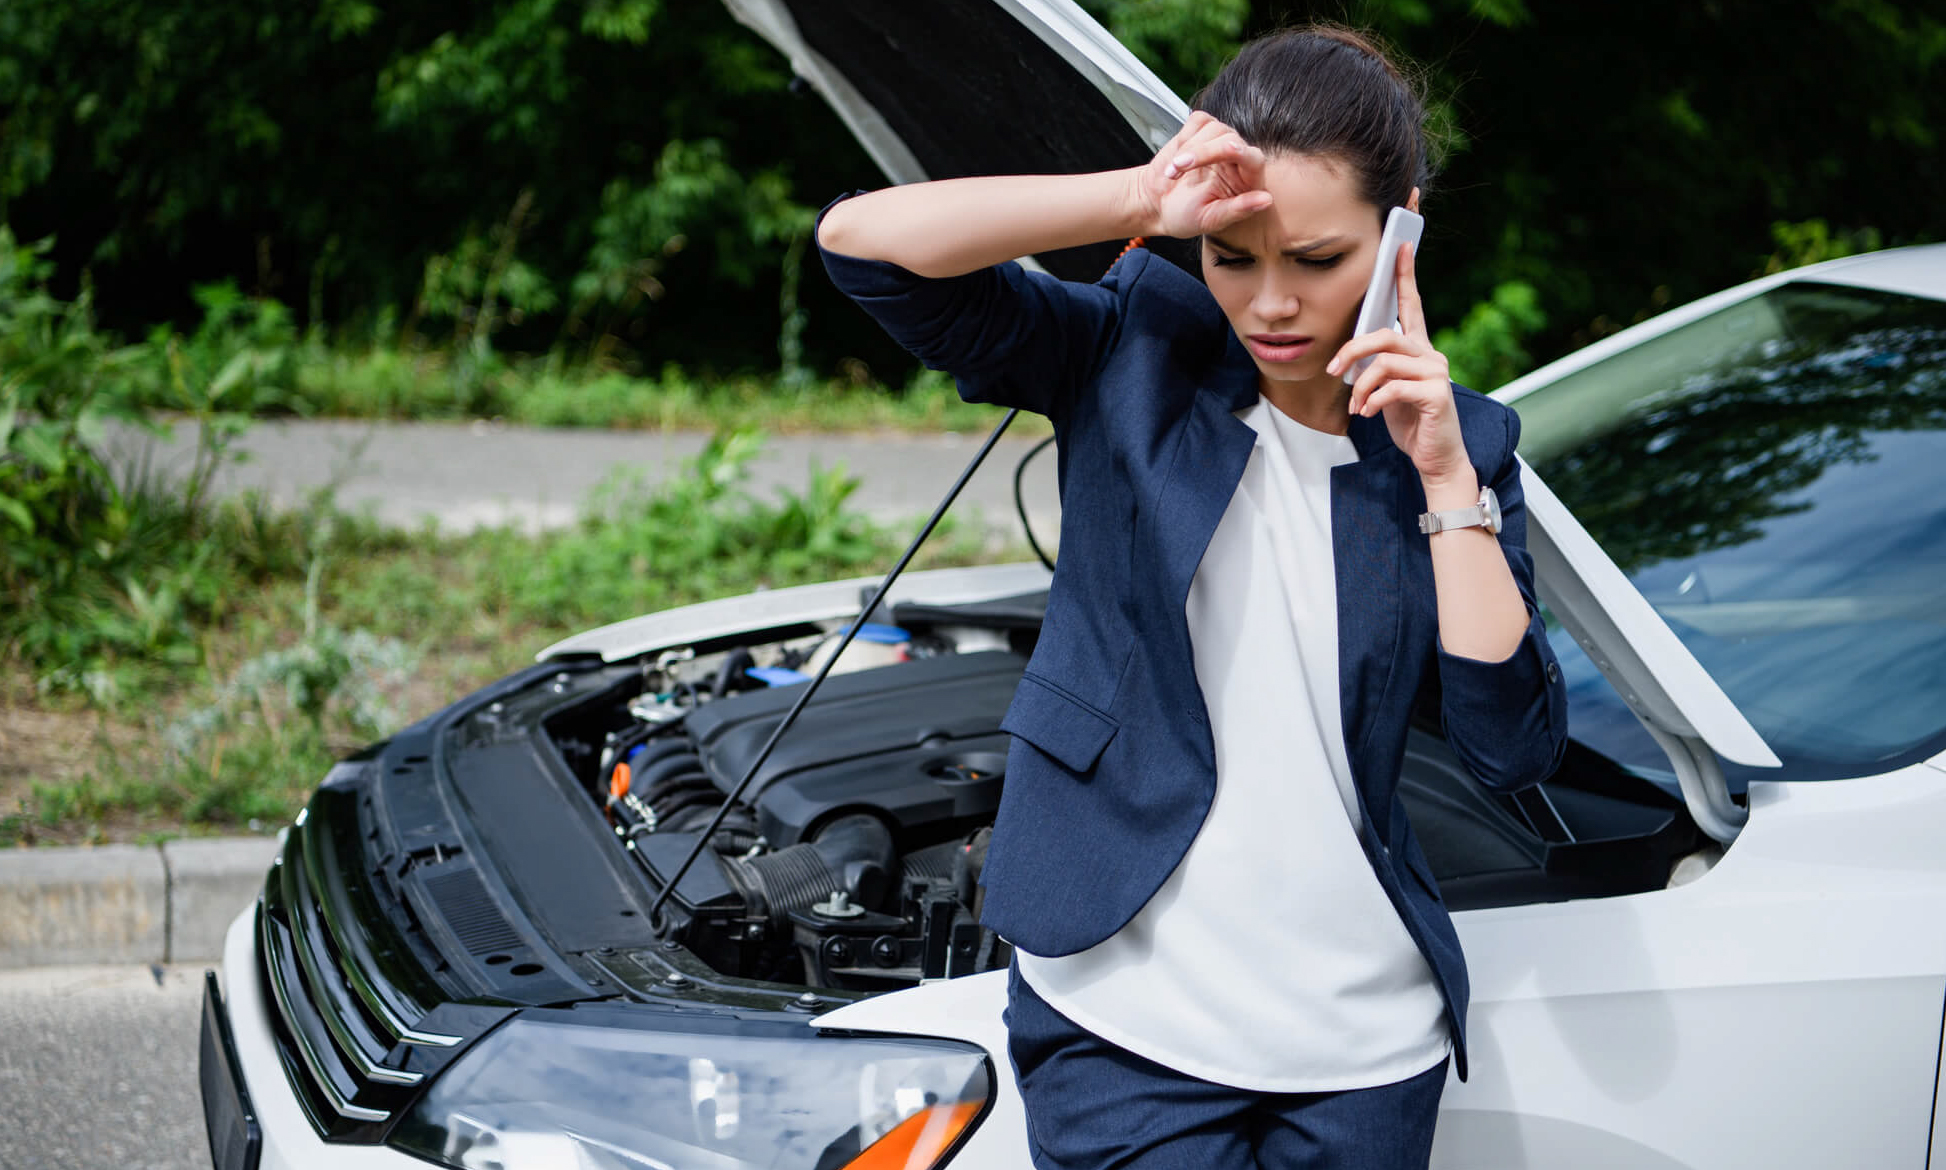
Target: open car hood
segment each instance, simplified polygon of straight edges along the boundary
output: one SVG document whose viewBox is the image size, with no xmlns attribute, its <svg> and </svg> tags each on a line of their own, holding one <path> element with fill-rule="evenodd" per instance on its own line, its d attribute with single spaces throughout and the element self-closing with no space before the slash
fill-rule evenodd
<svg viewBox="0 0 1946 1170">
<path fill-rule="evenodd" d="M 1089 172 L 1136 165 L 1152 157 L 1188 116 L 1188 106 L 1071 0 L 724 0 L 734 15 L 787 55 L 795 71 L 821 93 L 894 183 L 985 174 Z M 1710 836 L 1728 842 L 1742 825 L 1744 810 L 1732 801 L 1716 755 L 1745 765 L 1777 767 L 1780 761 L 1723 691 L 1537 475 L 1525 468 L 1532 551 L 1540 595 L 1668 753 L 1693 817 Z M 1094 281 L 1114 261 L 1119 242 L 1042 254 L 1032 259 L 1063 279 Z M 1161 240 L 1148 246 L 1200 277 L 1193 251 L 1184 242 Z"/>
<path fill-rule="evenodd" d="M 1129 167 L 1149 160 L 1189 114 L 1188 105 L 1070 0 L 724 0 L 733 15 L 787 55 L 795 72 L 820 92 L 893 183 L 993 174 L 1080 173 Z M 1121 249 L 1120 241 L 1036 255 L 1039 266 L 1064 279 L 1094 281 L 1111 265 Z M 1179 241 L 1161 241 L 1152 249 L 1196 274 L 1194 251 Z"/>
</svg>

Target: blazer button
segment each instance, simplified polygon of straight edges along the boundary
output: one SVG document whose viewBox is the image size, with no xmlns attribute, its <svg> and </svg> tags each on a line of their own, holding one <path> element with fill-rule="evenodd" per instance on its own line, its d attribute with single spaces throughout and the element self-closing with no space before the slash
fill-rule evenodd
<svg viewBox="0 0 1946 1170">
<path fill-rule="evenodd" d="M 1201 709 L 1192 706 L 1185 709 L 1187 716 L 1192 723 L 1200 725 L 1204 723 L 1206 718 L 1205 714 Z"/>
<path fill-rule="evenodd" d="M 1560 678 L 1560 673 L 1558 663 L 1552 661 L 1548 663 L 1546 674 L 1547 679 L 1550 684 L 1559 682 Z"/>
</svg>

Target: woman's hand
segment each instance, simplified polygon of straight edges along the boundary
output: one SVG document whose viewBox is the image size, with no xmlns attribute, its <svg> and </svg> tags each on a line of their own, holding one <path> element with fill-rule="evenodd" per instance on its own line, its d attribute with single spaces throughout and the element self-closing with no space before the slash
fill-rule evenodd
<svg viewBox="0 0 1946 1170">
<path fill-rule="evenodd" d="M 1454 403 L 1447 359 L 1432 346 L 1426 328 L 1421 297 L 1416 286 L 1413 248 L 1402 245 L 1396 261 L 1399 329 L 1384 329 L 1356 337 L 1344 344 L 1326 368 L 1335 376 L 1362 358 L 1373 358 L 1351 388 L 1349 411 L 1368 417 L 1382 412 L 1394 444 L 1411 458 L 1430 494 L 1435 485 L 1455 489 L 1457 495 L 1478 496 L 1477 476 L 1467 457 Z"/>
<path fill-rule="evenodd" d="M 1264 186 L 1264 154 L 1244 141 L 1235 131 L 1206 112 L 1196 111 L 1149 163 L 1134 171 L 1135 198 L 1142 209 L 1141 221 L 1152 225 L 1150 234 L 1185 238 L 1220 230 L 1270 206 L 1271 196 Z"/>
</svg>

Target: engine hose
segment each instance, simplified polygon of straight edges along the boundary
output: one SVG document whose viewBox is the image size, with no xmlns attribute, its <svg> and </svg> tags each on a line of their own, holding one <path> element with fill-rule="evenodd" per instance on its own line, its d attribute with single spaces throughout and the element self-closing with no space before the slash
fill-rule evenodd
<svg viewBox="0 0 1946 1170">
<path fill-rule="evenodd" d="M 716 803 L 719 794 L 712 790 L 689 794 L 654 805 L 660 826 L 673 831 L 689 831 L 703 826 L 696 818 L 684 815 L 713 807 Z M 726 819 L 726 823 L 736 827 L 746 826 Z"/>
<path fill-rule="evenodd" d="M 747 859 L 726 859 L 725 869 L 743 878 L 736 884 L 745 887 L 748 912 L 766 914 L 775 926 L 782 927 L 792 909 L 805 909 L 827 897 L 839 881 L 830 872 L 820 854 L 806 846 L 793 847 Z"/>
<path fill-rule="evenodd" d="M 707 795 L 717 792 L 707 777 L 691 774 L 666 781 L 644 795 L 650 802 L 661 808 L 676 800 L 701 794 Z"/>
<path fill-rule="evenodd" d="M 909 852 L 902 860 L 903 873 L 906 878 L 947 879 L 953 878 L 962 843 L 958 841 L 951 841 Z"/>
<path fill-rule="evenodd" d="M 726 827 L 718 830 L 711 840 L 711 846 L 717 853 L 741 855 L 755 847 L 763 840 L 762 836 L 753 829 L 734 828 Z"/>
<path fill-rule="evenodd" d="M 660 772 L 674 764 L 702 768 L 700 759 L 684 739 L 674 739 L 643 748 L 629 759 L 630 765 L 645 787 L 653 783 Z"/>
<path fill-rule="evenodd" d="M 854 904 L 873 910 L 883 905 L 898 861 L 891 832 L 875 815 L 855 814 L 837 819 L 818 831 L 814 840 L 751 858 L 725 858 L 724 868 L 744 893 L 752 912 L 766 913 L 780 927 L 792 911 L 809 909 L 836 891 L 844 891 Z"/>
<path fill-rule="evenodd" d="M 791 708 L 784 715 L 724 801 L 715 816 L 650 904 L 648 918 L 654 930 L 662 930 L 661 911 L 688 870 L 703 853 L 719 827 L 737 806 L 768 759 L 859 632 L 882 603 L 898 579 L 1018 414 L 1018 409 L 1009 409 L 985 440 L 896 563 L 874 591 L 857 618 L 845 630 L 834 653 L 825 659 L 812 679 L 801 690 Z"/>
<path fill-rule="evenodd" d="M 708 776 L 697 769 L 661 777 L 653 784 L 643 787 L 644 796 L 652 802 L 658 802 L 677 795 L 696 792 L 717 792 L 716 788 Z"/>
</svg>

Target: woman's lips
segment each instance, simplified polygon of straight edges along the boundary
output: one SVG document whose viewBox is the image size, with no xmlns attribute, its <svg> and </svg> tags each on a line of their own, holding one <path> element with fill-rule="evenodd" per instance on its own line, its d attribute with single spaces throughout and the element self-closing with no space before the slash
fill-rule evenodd
<svg viewBox="0 0 1946 1170">
<path fill-rule="evenodd" d="M 1270 362 L 1287 362 L 1296 360 L 1304 355 L 1311 347 L 1313 339 L 1307 336 L 1290 334 L 1251 334 L 1245 339 L 1248 347 L 1259 360 Z"/>
</svg>

